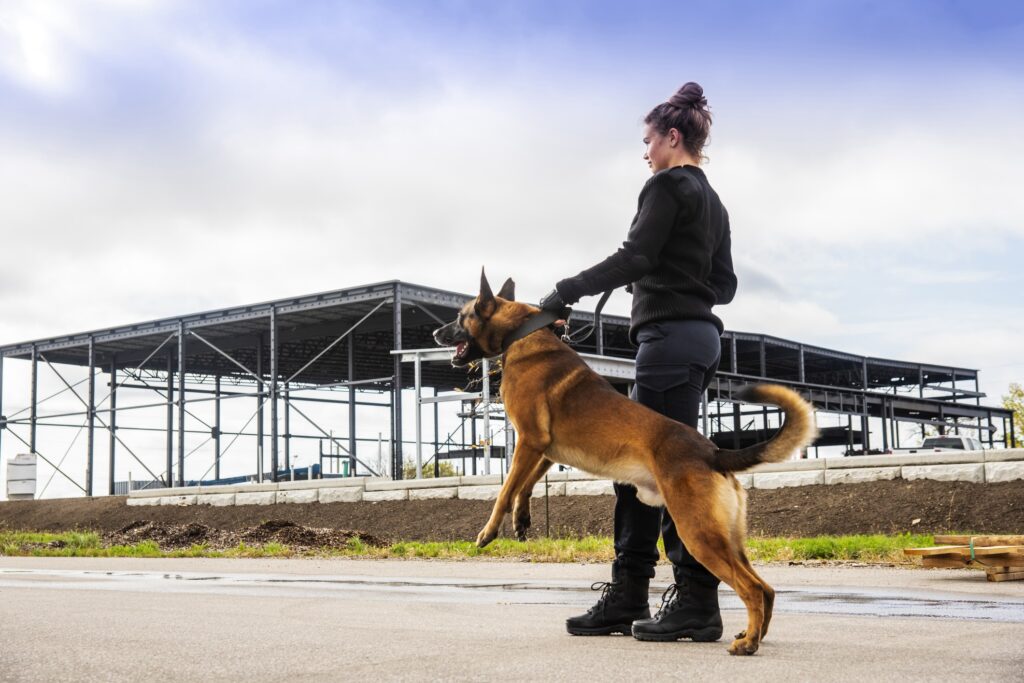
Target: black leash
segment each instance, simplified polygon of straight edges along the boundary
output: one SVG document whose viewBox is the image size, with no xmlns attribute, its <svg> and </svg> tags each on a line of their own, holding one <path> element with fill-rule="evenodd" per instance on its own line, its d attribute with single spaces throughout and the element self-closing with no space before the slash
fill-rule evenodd
<svg viewBox="0 0 1024 683">
<path fill-rule="evenodd" d="M 588 339 L 594 332 L 602 311 L 604 307 L 614 290 L 611 289 L 604 292 L 597 305 L 594 312 L 594 322 L 583 327 L 575 333 L 570 334 L 569 327 L 569 321 L 567 320 L 564 332 L 562 336 L 563 341 L 571 345 L 579 344 Z"/>
</svg>

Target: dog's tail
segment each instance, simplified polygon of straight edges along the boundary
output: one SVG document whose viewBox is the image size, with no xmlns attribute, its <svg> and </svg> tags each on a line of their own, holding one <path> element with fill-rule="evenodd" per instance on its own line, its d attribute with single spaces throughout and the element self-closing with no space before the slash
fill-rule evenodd
<svg viewBox="0 0 1024 683">
<path fill-rule="evenodd" d="M 769 440 L 739 450 L 717 449 L 713 465 L 718 471 L 725 472 L 742 471 L 760 463 L 784 461 L 796 451 L 810 445 L 817 436 L 812 407 L 794 391 L 781 386 L 764 384 L 747 386 L 732 395 L 745 402 L 764 403 L 780 406 L 785 414 L 785 421 L 781 429 Z"/>
</svg>

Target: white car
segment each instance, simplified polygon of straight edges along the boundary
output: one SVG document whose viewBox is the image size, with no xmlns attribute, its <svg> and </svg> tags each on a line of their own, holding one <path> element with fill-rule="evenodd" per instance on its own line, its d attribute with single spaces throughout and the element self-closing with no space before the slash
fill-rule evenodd
<svg viewBox="0 0 1024 683">
<path fill-rule="evenodd" d="M 939 436 L 926 438 L 923 442 L 921 446 L 907 449 L 900 449 L 894 452 L 899 453 L 941 452 L 950 451 L 976 451 L 985 450 L 980 441 L 974 438 L 961 436 L 951 435 L 953 436 Z"/>
</svg>

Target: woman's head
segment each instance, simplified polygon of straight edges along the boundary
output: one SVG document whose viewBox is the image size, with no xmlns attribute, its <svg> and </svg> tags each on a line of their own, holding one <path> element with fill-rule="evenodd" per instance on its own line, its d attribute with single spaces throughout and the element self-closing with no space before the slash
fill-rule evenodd
<svg viewBox="0 0 1024 683">
<path fill-rule="evenodd" d="M 665 102 L 654 107 L 644 119 L 647 150 L 644 156 L 654 172 L 689 161 L 693 163 L 705 159 L 703 150 L 708 140 L 712 120 L 707 101 L 699 84 L 689 81 Z"/>
</svg>

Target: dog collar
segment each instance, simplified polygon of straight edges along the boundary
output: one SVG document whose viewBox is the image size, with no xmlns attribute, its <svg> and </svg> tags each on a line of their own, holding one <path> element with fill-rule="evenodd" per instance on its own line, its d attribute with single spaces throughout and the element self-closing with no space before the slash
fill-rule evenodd
<svg viewBox="0 0 1024 683">
<path fill-rule="evenodd" d="M 513 343 L 540 329 L 550 326 L 560 318 L 557 314 L 542 309 L 540 312 L 532 316 L 517 328 L 510 333 L 504 340 L 501 349 L 503 355 Z"/>
</svg>

